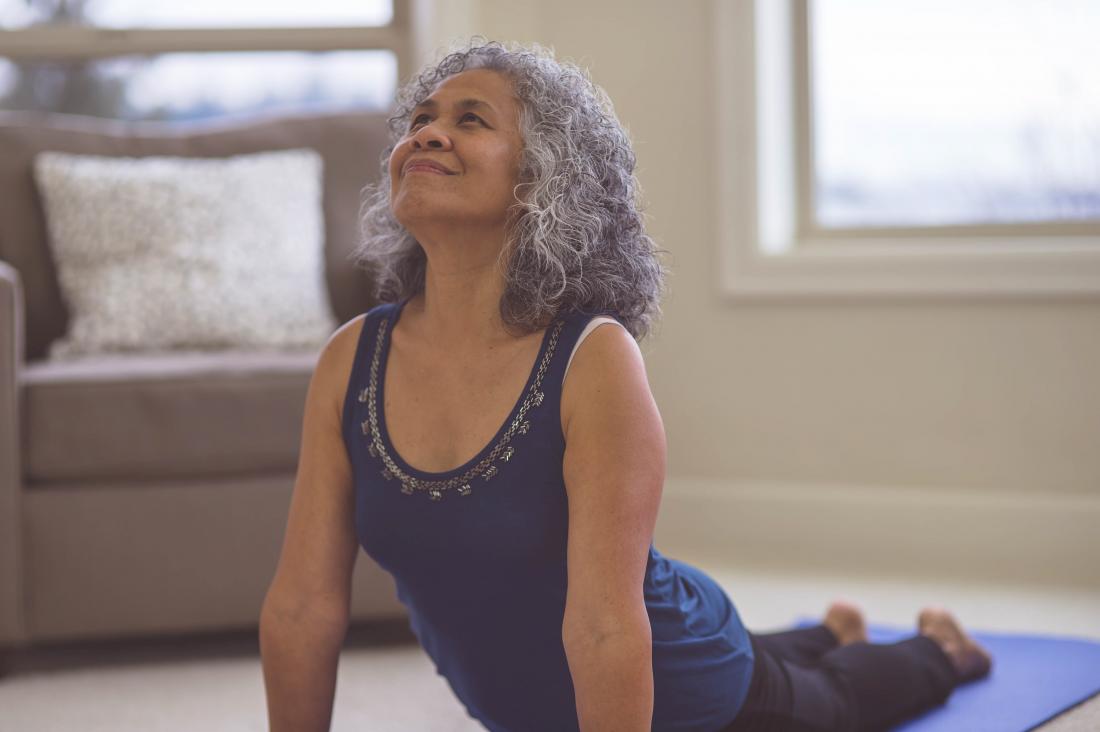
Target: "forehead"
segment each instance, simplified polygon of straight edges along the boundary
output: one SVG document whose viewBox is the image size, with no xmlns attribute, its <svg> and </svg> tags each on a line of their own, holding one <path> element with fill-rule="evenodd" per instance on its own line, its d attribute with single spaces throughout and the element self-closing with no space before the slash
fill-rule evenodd
<svg viewBox="0 0 1100 732">
<path fill-rule="evenodd" d="M 432 100 L 443 105 L 462 99 L 474 99 L 483 100 L 502 113 L 514 113 L 518 108 L 518 101 L 514 93 L 511 81 L 499 72 L 486 69 L 475 69 L 461 72 L 445 79 L 437 85 L 425 101 Z"/>
</svg>

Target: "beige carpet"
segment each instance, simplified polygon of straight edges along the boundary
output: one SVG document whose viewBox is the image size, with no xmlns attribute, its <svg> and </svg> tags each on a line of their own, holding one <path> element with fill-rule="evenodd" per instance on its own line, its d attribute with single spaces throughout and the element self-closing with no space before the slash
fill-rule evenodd
<svg viewBox="0 0 1100 732">
<path fill-rule="evenodd" d="M 200 636 L 44 647 L 15 654 L 11 675 L 0 679 L 0 732 L 229 732 L 266 730 L 265 693 L 254 631 Z M 789 575 L 707 567 L 735 601 L 747 626 L 758 632 L 778 628 L 803 614 L 818 614 L 832 597 L 847 597 L 862 604 L 872 622 L 909 623 L 921 604 L 939 602 L 953 609 L 967 626 L 993 631 L 1049 632 L 1100 639 L 1100 591 L 991 586 Z M 332 730 L 336 732 L 471 732 L 483 728 L 469 718 L 410 634 L 403 620 L 391 624 L 352 627 L 341 659 Z M 1095 698 L 1040 728 L 1044 732 L 1094 732 L 1100 729 L 1100 698 Z"/>
<path fill-rule="evenodd" d="M 0 680 L 0 729 L 4 732 L 260 732 L 266 729 L 265 698 L 256 635 L 250 631 L 184 638 L 72 645 L 18 654 L 13 675 Z M 484 729 L 466 714 L 402 623 L 352 628 L 341 657 L 332 730 L 336 732 L 407 730 L 439 730 L 443 732 L 471 732 Z"/>
</svg>

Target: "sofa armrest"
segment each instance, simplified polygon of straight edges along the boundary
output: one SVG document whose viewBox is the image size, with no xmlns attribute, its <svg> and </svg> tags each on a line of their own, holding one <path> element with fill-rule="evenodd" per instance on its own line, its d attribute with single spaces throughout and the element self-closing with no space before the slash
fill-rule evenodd
<svg viewBox="0 0 1100 732">
<path fill-rule="evenodd" d="M 24 645 L 27 640 L 23 611 L 22 508 L 22 483 L 20 429 L 20 372 L 23 364 L 24 324 L 24 298 L 21 279 L 16 269 L 0 259 L 0 646 Z"/>
</svg>

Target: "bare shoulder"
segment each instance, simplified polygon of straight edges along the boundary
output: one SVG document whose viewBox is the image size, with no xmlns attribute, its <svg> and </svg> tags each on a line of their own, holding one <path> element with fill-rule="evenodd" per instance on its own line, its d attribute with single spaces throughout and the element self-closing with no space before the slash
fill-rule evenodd
<svg viewBox="0 0 1100 732">
<path fill-rule="evenodd" d="M 334 331 L 324 346 L 322 352 L 322 358 L 332 358 L 337 355 L 341 356 L 354 355 L 368 313 L 362 313 L 347 321 Z"/>
<path fill-rule="evenodd" d="M 585 405 L 598 409 L 601 405 L 609 409 L 616 409 L 615 405 L 634 400 L 652 401 L 642 352 L 632 335 L 619 323 L 604 322 L 596 326 L 579 345 L 568 368 L 562 389 L 561 412 L 563 434 L 568 436 L 570 424 L 578 406 Z"/>
</svg>

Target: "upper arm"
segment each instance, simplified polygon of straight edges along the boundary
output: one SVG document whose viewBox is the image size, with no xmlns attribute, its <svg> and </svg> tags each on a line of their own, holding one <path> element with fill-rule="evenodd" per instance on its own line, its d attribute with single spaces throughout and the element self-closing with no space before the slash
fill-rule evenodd
<svg viewBox="0 0 1100 732">
<path fill-rule="evenodd" d="M 643 592 L 644 575 L 664 481 L 666 454 L 665 432 L 648 384 L 642 354 L 632 336 L 622 327 L 609 324 L 596 327 L 577 350 L 563 386 L 562 408 L 566 411 L 566 444 L 563 468 L 569 505 L 567 558 L 568 582 L 563 638 L 595 637 L 642 623 L 648 628 Z"/>
<path fill-rule="evenodd" d="M 346 618 L 349 611 L 352 573 L 358 550 L 354 519 L 354 499 L 351 468 L 342 433 L 343 404 L 364 315 L 345 324 L 333 334 L 323 348 L 311 378 L 306 398 L 297 471 L 282 548 L 275 575 L 265 599 L 265 609 L 288 614 L 318 614 L 327 618 Z"/>
</svg>

